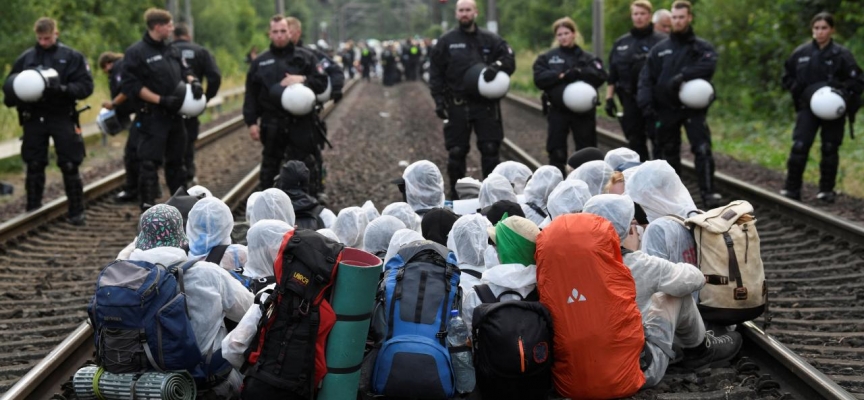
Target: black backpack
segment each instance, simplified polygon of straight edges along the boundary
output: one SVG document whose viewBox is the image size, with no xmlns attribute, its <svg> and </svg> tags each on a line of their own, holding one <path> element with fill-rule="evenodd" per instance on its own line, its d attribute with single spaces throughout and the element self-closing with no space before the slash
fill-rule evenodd
<svg viewBox="0 0 864 400">
<path fill-rule="evenodd" d="M 303 229 L 316 230 L 325 228 L 324 220 L 319 216 L 324 209 L 320 204 L 308 210 L 298 211 L 295 210 L 295 224 L 298 229 Z"/>
<path fill-rule="evenodd" d="M 246 373 L 241 398 L 248 399 L 281 398 L 286 399 L 312 399 L 326 371 L 325 348 L 327 335 L 335 323 L 336 317 L 329 301 L 338 266 L 344 246 L 313 231 L 307 230 L 296 230 L 286 234 L 291 236 L 274 263 L 277 286 L 269 294 L 268 298 L 260 305 L 262 313 L 254 339 L 244 355 L 245 364 L 240 371 Z"/>
<path fill-rule="evenodd" d="M 504 291 L 497 298 L 487 285 L 476 285 L 474 290 L 483 303 L 474 309 L 472 330 L 476 378 L 477 386 L 483 398 L 496 399 L 510 398 L 524 400 L 539 399 L 546 400 L 552 385 L 552 343 L 553 337 L 552 320 L 548 311 L 540 302 L 536 289 L 520 301 L 501 301 L 501 297 L 507 293 L 523 297 L 516 291 Z"/>
</svg>

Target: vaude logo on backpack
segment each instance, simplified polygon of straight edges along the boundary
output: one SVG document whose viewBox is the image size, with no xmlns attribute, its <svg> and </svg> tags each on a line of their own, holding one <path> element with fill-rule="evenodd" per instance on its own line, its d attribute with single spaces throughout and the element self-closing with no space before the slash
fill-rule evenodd
<svg viewBox="0 0 864 400">
<path fill-rule="evenodd" d="M 314 398 L 317 389 L 326 372 L 325 348 L 327 337 L 335 323 L 336 317 L 329 300 L 344 246 L 311 230 L 294 230 L 285 235 L 279 254 L 274 263 L 276 287 L 261 306 L 262 315 L 255 338 L 245 354 L 246 364 L 241 371 L 246 373 L 242 395 L 242 399 L 288 398 Z"/>
<path fill-rule="evenodd" d="M 551 316 L 546 308 L 540 303 L 536 289 L 521 301 L 499 301 L 504 294 L 520 295 L 514 291 L 507 291 L 496 297 L 487 285 L 476 285 L 474 290 L 483 303 L 474 309 L 472 331 L 477 384 L 483 398 L 500 399 L 510 398 L 524 400 L 546 400 L 552 385 L 552 347 L 553 333 Z"/>
<path fill-rule="evenodd" d="M 754 319 L 764 312 L 767 296 L 767 289 L 760 249 L 760 242 L 752 206 L 749 202 L 738 200 L 726 205 L 686 219 L 685 223 L 692 231 L 697 251 L 697 265 L 707 278 L 707 283 L 699 293 L 699 309 L 704 320 L 729 325 Z"/>
<path fill-rule="evenodd" d="M 454 257 L 444 246 L 427 240 L 411 243 L 400 249 L 397 255 L 388 261 L 382 284 L 385 301 L 376 309 L 385 316 L 375 320 L 386 321 L 386 333 L 377 355 L 372 374 L 372 389 L 375 394 L 385 396 L 430 399 L 447 399 L 455 394 L 455 377 L 446 341 L 448 314 L 461 300 L 459 293 L 460 274 Z"/>
<path fill-rule="evenodd" d="M 177 265 L 169 267 L 142 261 L 116 260 L 105 267 L 97 278 L 96 291 L 88 307 L 88 314 L 95 333 L 95 342 L 98 362 L 107 371 L 113 373 L 132 373 L 157 370 L 194 370 L 202 360 L 187 312 L 186 297 L 182 286 L 182 273 L 190 268 L 197 260 L 185 263 L 180 269 Z"/>
</svg>

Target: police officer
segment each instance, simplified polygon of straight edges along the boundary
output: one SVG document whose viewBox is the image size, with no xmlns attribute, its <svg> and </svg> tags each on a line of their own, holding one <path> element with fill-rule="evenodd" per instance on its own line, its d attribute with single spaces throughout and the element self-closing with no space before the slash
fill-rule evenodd
<svg viewBox="0 0 864 400">
<path fill-rule="evenodd" d="M 86 154 L 75 107 L 76 101 L 86 98 L 92 94 L 94 86 L 89 65 L 82 54 L 58 41 L 59 31 L 55 20 L 44 17 L 35 21 L 34 30 L 38 44 L 24 52 L 16 59 L 3 90 L 7 92 L 3 100 L 8 107 L 16 107 L 24 133 L 21 154 L 26 167 L 26 211 L 40 209 L 45 185 L 45 169 L 48 164 L 49 137 L 54 140 L 58 166 L 62 172 L 65 190 L 68 200 L 68 216 L 71 223 L 82 226 L 85 222 L 85 215 L 82 179 L 78 169 Z M 26 102 L 16 97 L 13 90 L 7 90 L 21 72 L 30 69 L 51 70 L 56 71 L 56 77 L 47 80 L 45 89 L 41 98 L 34 102 Z"/>
<path fill-rule="evenodd" d="M 282 108 L 280 98 L 283 89 L 290 85 L 300 83 L 304 84 L 317 94 L 324 92 L 327 85 L 327 76 L 317 70 L 318 60 L 312 52 L 302 47 L 295 46 L 292 39 L 295 35 L 285 16 L 277 15 L 270 19 L 269 35 L 271 42 L 269 50 L 262 53 L 253 61 L 247 74 L 243 114 L 251 138 L 263 144 L 260 174 L 260 188 L 264 189 L 273 187 L 275 178 L 279 173 L 282 158 L 304 161 L 310 169 L 315 168 L 314 155 L 318 150 L 319 137 L 314 126 L 314 115 L 293 116 Z"/>
<path fill-rule="evenodd" d="M 103 52 L 98 59 L 99 66 L 108 77 L 111 100 L 103 102 L 102 107 L 109 110 L 114 110 L 119 120 L 125 125 L 129 122 L 135 108 L 132 101 L 121 91 L 121 87 L 123 63 L 123 53 Z M 130 125 L 129 131 L 123 157 L 126 176 L 126 182 L 123 189 L 116 197 L 119 202 L 138 201 L 138 174 L 139 164 L 137 156 L 137 144 L 139 137 L 134 125 Z"/>
<path fill-rule="evenodd" d="M 174 29 L 174 40 L 173 45 L 179 49 L 182 58 L 198 80 L 206 79 L 207 85 L 205 96 L 208 101 L 216 96 L 221 84 L 221 73 L 211 53 L 205 48 L 191 41 L 191 37 L 188 26 L 184 24 L 177 24 Z M 186 117 L 184 121 L 187 138 L 187 144 L 184 159 L 187 176 L 187 187 L 195 184 L 196 169 L 194 159 L 196 142 L 199 134 L 200 122 L 198 117 Z"/>
<path fill-rule="evenodd" d="M 449 178 L 451 199 L 458 199 L 455 187 L 456 181 L 466 175 L 466 158 L 470 148 L 470 136 L 472 128 L 477 133 L 477 146 L 480 152 L 483 176 L 488 176 L 499 162 L 499 149 L 504 137 L 498 101 L 486 99 L 472 94 L 471 88 L 467 87 L 464 78 L 467 71 L 476 64 L 482 63 L 487 66 L 482 79 L 491 82 L 499 71 L 510 74 L 515 71 L 515 59 L 511 48 L 501 37 L 487 30 L 479 28 L 475 22 L 478 13 L 475 0 L 458 0 L 456 8 L 456 16 L 459 26 L 441 36 L 430 53 L 430 90 L 436 105 L 436 115 L 445 122 L 444 127 L 445 145 L 449 153 L 447 168 Z"/>
<path fill-rule="evenodd" d="M 417 80 L 420 65 L 420 61 L 422 56 L 420 47 L 416 40 L 409 38 L 405 43 L 403 50 L 403 65 L 405 69 L 405 77 L 407 81 L 412 81 Z"/>
<path fill-rule="evenodd" d="M 634 27 L 629 32 L 616 40 L 610 52 L 609 59 L 609 76 L 607 90 L 605 111 L 610 118 L 617 118 L 617 107 L 613 97 L 616 93 L 624 111 L 623 115 L 619 120 L 624 134 L 628 141 L 628 147 L 638 153 L 642 161 L 650 160 L 646 140 L 647 135 L 653 138 L 654 121 L 645 121 L 636 101 L 639 73 L 644 65 L 649 50 L 667 36 L 656 32 L 651 21 L 652 4 L 647 0 L 636 0 L 630 5 L 631 19 Z M 654 149 L 656 154 L 658 146 L 654 145 Z"/>
<path fill-rule="evenodd" d="M 802 176 L 806 167 L 809 151 L 821 126 L 821 154 L 819 191 L 816 198 L 827 203 L 833 203 L 836 196 L 834 190 L 839 161 L 838 151 L 844 135 L 843 129 L 845 122 L 844 116 L 834 120 L 821 120 L 810 110 L 810 99 L 815 91 L 824 86 L 829 85 L 839 91 L 846 101 L 846 111 L 852 118 L 860 105 L 861 94 L 864 89 L 862 71 L 849 50 L 833 41 L 832 36 L 834 32 L 834 18 L 831 14 L 823 12 L 814 16 L 810 23 L 813 40 L 798 47 L 785 63 L 785 69 L 782 81 L 784 88 L 790 91 L 797 114 L 796 123 L 793 133 L 793 144 L 787 164 L 787 177 L 784 188 L 781 192 L 784 196 L 797 200 L 801 199 Z"/>
<path fill-rule="evenodd" d="M 717 54 L 711 44 L 695 35 L 691 26 L 692 18 L 692 5 L 686 0 L 676 0 L 672 6 L 672 32 L 669 38 L 655 45 L 649 53 L 647 62 L 639 77 L 638 104 L 646 120 L 657 120 L 657 142 L 661 150 L 661 156 L 680 174 L 681 164 L 680 160 L 681 126 L 685 129 L 695 160 L 695 164 L 703 205 L 707 208 L 719 207 L 721 198 L 714 190 L 714 161 L 711 150 L 710 132 L 706 119 L 707 109 L 700 110 L 684 108 L 679 98 L 679 89 L 683 82 L 698 78 L 710 80 L 715 72 L 717 60 Z"/>
<path fill-rule="evenodd" d="M 538 57 L 533 65 L 534 81 L 538 88 L 545 91 L 544 98 L 548 121 L 547 151 L 550 165 L 558 167 L 566 177 L 565 165 L 568 155 L 567 144 L 570 131 L 572 129 L 576 150 L 588 147 L 596 147 L 596 114 L 593 107 L 588 112 L 576 113 L 565 107 L 561 102 L 549 99 L 563 93 L 565 86 L 577 81 L 583 81 L 597 89 L 607 80 L 608 74 L 603 68 L 602 61 L 590 53 L 585 51 L 576 43 L 579 35 L 575 22 L 568 16 L 554 22 L 552 29 L 559 46 Z"/>
<path fill-rule="evenodd" d="M 384 43 L 384 48 L 381 55 L 381 63 L 383 71 L 382 82 L 383 86 L 392 86 L 400 81 L 400 72 L 398 68 L 399 60 L 399 56 L 395 50 L 393 44 L 389 42 Z"/>
<path fill-rule="evenodd" d="M 350 79 L 354 79 L 355 73 L 354 62 L 355 64 L 355 51 L 354 44 L 353 40 L 348 40 L 342 53 L 342 63 L 343 69 L 347 71 Z"/>
<path fill-rule="evenodd" d="M 662 34 L 667 35 L 671 32 L 671 21 L 672 15 L 670 11 L 666 9 L 659 9 L 653 14 L 652 21 L 655 31 Z"/>
<path fill-rule="evenodd" d="M 376 52 L 365 42 L 360 42 L 360 63 L 362 70 L 362 78 L 368 81 L 372 80 L 371 79 L 371 73 L 375 66 Z"/>
<path fill-rule="evenodd" d="M 203 93 L 203 87 L 182 59 L 179 49 L 167 43 L 174 29 L 171 13 L 161 9 L 149 8 L 144 15 L 147 30 L 141 39 L 125 51 L 121 85 L 123 93 L 135 100 L 138 108 L 135 125 L 139 135 L 138 154 L 140 162 L 138 192 L 142 210 L 155 203 L 159 188 L 158 169 L 164 161 L 165 179 L 171 194 L 186 183 L 186 172 L 183 160 L 187 141 L 183 118 L 178 114 L 185 97 L 185 83 L 189 82 L 194 97 L 199 100 Z"/>
</svg>

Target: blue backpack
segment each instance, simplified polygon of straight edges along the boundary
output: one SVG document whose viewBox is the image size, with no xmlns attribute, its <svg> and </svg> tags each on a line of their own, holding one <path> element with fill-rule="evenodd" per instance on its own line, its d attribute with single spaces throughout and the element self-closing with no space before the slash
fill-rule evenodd
<svg viewBox="0 0 864 400">
<path fill-rule="evenodd" d="M 455 377 L 446 341 L 449 311 L 461 307 L 461 297 L 459 288 L 460 274 L 455 258 L 446 248 L 437 243 L 428 240 L 415 242 L 405 246 L 387 263 L 377 310 L 379 315 L 378 319 L 386 323 L 386 327 L 380 326 L 382 344 L 380 344 L 372 373 L 372 392 L 383 396 L 433 399 L 445 399 L 455 395 Z"/>
<path fill-rule="evenodd" d="M 231 367 L 221 356 L 221 350 L 214 353 L 201 355 L 189 317 L 182 275 L 200 259 L 195 259 L 168 267 L 143 261 L 116 260 L 105 267 L 97 278 L 96 291 L 88 307 L 88 314 L 95 333 L 95 344 L 98 363 L 107 371 L 113 373 L 138 373 L 148 371 L 188 370 L 195 378 L 200 390 L 217 383 L 230 373 Z"/>
</svg>

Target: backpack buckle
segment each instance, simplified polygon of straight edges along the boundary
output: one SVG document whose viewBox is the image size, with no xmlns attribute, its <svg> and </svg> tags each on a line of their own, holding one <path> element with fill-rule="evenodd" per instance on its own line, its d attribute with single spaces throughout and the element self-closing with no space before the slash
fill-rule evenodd
<svg viewBox="0 0 864 400">
<path fill-rule="evenodd" d="M 304 316 L 308 315 L 310 307 L 310 303 L 305 299 L 302 299 L 297 309 L 300 314 Z"/>
<path fill-rule="evenodd" d="M 733 289 L 734 296 L 734 300 L 746 300 L 748 297 L 748 291 L 746 287 L 737 287 Z"/>
</svg>

